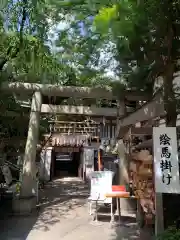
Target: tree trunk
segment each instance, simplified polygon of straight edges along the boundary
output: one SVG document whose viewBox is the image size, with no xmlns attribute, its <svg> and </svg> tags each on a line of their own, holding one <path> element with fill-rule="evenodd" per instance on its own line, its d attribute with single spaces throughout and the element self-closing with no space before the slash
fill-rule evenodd
<svg viewBox="0 0 180 240">
<path fill-rule="evenodd" d="M 166 68 L 166 70 L 164 76 L 164 105 L 166 113 L 166 126 L 169 127 L 176 127 L 177 111 L 177 102 L 176 100 L 174 91 L 173 86 L 173 76 L 175 68 L 175 63 L 169 63 Z"/>
<path fill-rule="evenodd" d="M 36 190 L 36 173 L 37 173 L 35 160 L 36 158 L 36 149 L 38 141 L 39 135 L 40 116 L 42 101 L 42 97 L 40 92 L 35 92 L 32 98 L 31 110 L 29 123 L 29 127 L 26 145 L 25 150 L 24 161 L 23 165 L 22 182 L 20 196 L 23 197 L 29 197 L 33 196 Z"/>
</svg>

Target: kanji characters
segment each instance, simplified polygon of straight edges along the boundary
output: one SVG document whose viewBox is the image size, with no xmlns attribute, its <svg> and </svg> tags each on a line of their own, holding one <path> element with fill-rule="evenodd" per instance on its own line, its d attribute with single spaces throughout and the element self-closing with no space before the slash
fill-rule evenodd
<svg viewBox="0 0 180 240">
<path fill-rule="evenodd" d="M 171 138 L 169 137 L 168 136 L 166 133 L 165 134 L 161 134 L 159 138 L 160 140 L 160 145 L 170 145 L 170 142 Z"/>
<path fill-rule="evenodd" d="M 172 176 L 168 173 L 166 176 L 163 172 L 162 178 L 162 182 L 165 183 L 167 184 L 165 185 L 170 185 L 171 180 Z"/>
<path fill-rule="evenodd" d="M 165 133 L 163 134 L 161 134 L 159 138 L 160 144 L 161 147 L 162 145 L 161 152 L 161 158 L 162 158 L 160 162 L 160 166 L 162 173 L 162 182 L 167 184 L 168 185 L 170 184 L 172 176 L 171 177 L 172 166 L 173 168 L 171 161 L 171 153 L 169 149 L 171 138 Z"/>
<path fill-rule="evenodd" d="M 160 165 L 161 170 L 164 172 L 164 170 L 169 170 L 169 172 L 171 172 L 172 166 L 171 161 L 167 160 L 161 160 Z"/>
<path fill-rule="evenodd" d="M 164 157 L 169 159 L 171 157 L 171 153 L 169 152 L 169 148 L 167 147 L 162 147 L 162 151 L 161 155 L 162 159 Z"/>
</svg>

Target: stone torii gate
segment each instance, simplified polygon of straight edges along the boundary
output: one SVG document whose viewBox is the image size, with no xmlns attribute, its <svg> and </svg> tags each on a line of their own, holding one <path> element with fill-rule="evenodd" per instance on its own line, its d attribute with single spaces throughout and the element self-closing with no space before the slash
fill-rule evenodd
<svg viewBox="0 0 180 240">
<path fill-rule="evenodd" d="M 30 114 L 28 134 L 26 144 L 24 157 L 24 161 L 22 179 L 21 192 L 20 197 L 24 199 L 31 199 L 34 190 L 36 185 L 36 168 L 35 163 L 36 153 L 36 149 L 38 142 L 39 129 L 40 121 L 40 115 L 43 110 L 41 109 L 47 109 L 43 112 L 57 112 L 62 113 L 62 111 L 53 110 L 48 106 L 43 106 L 42 100 L 42 96 L 49 96 L 72 97 L 81 98 L 88 99 L 86 98 L 103 99 L 111 100 L 118 98 L 113 95 L 112 89 L 105 87 L 95 87 L 91 88 L 87 87 L 73 87 L 56 85 L 28 83 L 3 83 L 0 90 L 12 93 L 20 93 L 24 92 L 28 94 L 32 94 L 31 110 Z M 87 114 L 87 111 L 79 111 L 83 114 L 91 115 L 98 115 L 99 109 L 100 111 L 99 115 L 106 115 L 110 111 L 110 116 L 112 113 L 111 109 L 103 108 L 100 109 L 96 108 L 93 112 L 91 108 L 89 111 L 89 114 Z M 147 100 L 147 97 L 144 97 L 144 94 L 140 93 L 132 94 L 132 91 L 126 91 L 126 99 L 135 100 Z M 117 117 L 123 116 L 125 113 L 125 105 L 124 101 L 120 101 L 118 106 L 118 110 L 116 110 Z"/>
</svg>

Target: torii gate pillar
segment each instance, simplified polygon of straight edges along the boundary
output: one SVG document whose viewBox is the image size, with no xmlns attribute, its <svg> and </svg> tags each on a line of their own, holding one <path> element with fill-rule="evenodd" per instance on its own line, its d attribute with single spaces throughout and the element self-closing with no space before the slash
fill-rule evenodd
<svg viewBox="0 0 180 240">
<path fill-rule="evenodd" d="M 23 166 L 21 189 L 20 190 L 20 198 L 15 201 L 13 205 L 16 212 L 21 212 L 19 213 L 27 212 L 31 212 L 36 206 L 36 197 L 35 197 L 38 190 L 37 187 L 36 176 L 37 172 L 35 160 L 36 158 L 36 150 L 38 142 L 39 136 L 40 117 L 42 101 L 42 96 L 40 92 L 35 92 L 32 97 L 31 110 L 30 116 L 28 133 L 26 145 L 25 150 Z"/>
</svg>

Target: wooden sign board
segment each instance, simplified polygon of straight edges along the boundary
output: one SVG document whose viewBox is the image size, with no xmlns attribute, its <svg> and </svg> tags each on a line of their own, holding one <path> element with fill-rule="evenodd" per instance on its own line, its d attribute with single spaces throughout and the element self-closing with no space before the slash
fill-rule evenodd
<svg viewBox="0 0 180 240">
<path fill-rule="evenodd" d="M 78 147 L 55 147 L 54 150 L 56 152 L 61 152 L 65 153 L 70 152 L 79 152 L 80 150 L 80 148 Z"/>
</svg>

